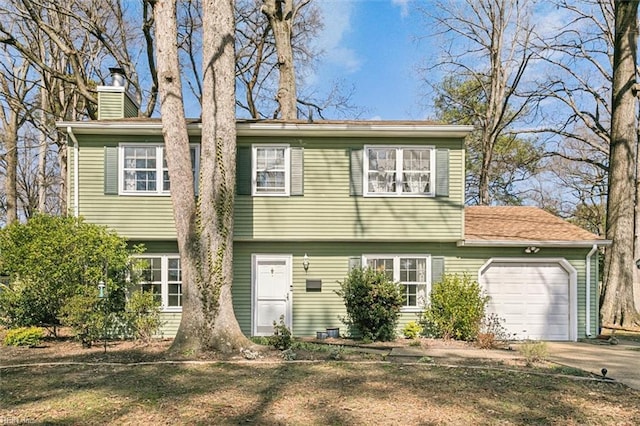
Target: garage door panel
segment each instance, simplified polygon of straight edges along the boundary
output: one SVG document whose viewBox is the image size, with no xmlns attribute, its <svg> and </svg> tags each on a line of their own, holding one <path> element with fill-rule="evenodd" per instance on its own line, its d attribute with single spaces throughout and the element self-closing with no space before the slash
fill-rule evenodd
<svg viewBox="0 0 640 426">
<path fill-rule="evenodd" d="M 494 313 L 504 320 L 504 325 L 508 332 L 520 339 L 528 338 L 546 340 L 569 340 L 569 308 L 570 304 L 569 289 L 569 276 L 567 271 L 556 262 L 529 263 L 525 262 L 494 262 L 485 269 L 481 278 L 484 289 L 491 298 L 487 307 L 488 313 Z"/>
</svg>

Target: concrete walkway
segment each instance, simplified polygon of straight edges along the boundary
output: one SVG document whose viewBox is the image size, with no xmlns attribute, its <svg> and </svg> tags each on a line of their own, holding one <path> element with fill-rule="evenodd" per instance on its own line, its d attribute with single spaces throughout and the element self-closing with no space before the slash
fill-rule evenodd
<svg viewBox="0 0 640 426">
<path fill-rule="evenodd" d="M 607 377 L 623 383 L 632 388 L 640 390 L 640 346 L 636 343 L 625 343 L 621 341 L 619 345 L 610 345 L 605 342 L 582 343 L 578 342 L 548 342 L 549 355 L 548 359 L 559 364 L 580 369 L 600 376 L 602 368 L 607 368 Z"/>
<path fill-rule="evenodd" d="M 640 343 L 622 341 L 617 345 L 611 345 L 603 341 L 594 341 L 589 343 L 575 342 L 547 342 L 548 352 L 548 361 L 586 371 L 598 376 L 602 375 L 602 367 L 607 369 L 606 377 L 622 383 L 632 388 L 640 390 Z M 471 347 L 464 348 L 456 347 L 435 347 L 431 348 L 407 347 L 393 348 L 388 355 L 389 360 L 401 362 L 414 362 L 426 357 L 432 359 L 438 363 L 467 364 L 473 360 L 480 360 L 484 362 L 524 359 L 522 355 L 517 349 L 517 343 L 512 351 L 500 350 L 484 350 Z"/>
</svg>

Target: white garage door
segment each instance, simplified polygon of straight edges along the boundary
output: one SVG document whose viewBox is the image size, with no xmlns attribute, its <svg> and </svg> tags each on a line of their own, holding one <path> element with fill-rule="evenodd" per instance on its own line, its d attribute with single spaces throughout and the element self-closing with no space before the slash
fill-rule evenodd
<svg viewBox="0 0 640 426">
<path fill-rule="evenodd" d="M 528 263 L 494 262 L 484 269 L 480 278 L 481 283 L 491 298 L 487 310 L 505 320 L 504 325 L 508 332 L 517 339 L 554 340 L 570 340 L 570 285 L 568 272 L 557 262 L 541 263 Z"/>
</svg>

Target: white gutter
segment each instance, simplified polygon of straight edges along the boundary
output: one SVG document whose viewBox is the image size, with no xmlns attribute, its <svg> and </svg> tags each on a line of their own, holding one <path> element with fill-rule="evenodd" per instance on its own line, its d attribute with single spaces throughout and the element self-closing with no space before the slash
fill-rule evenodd
<svg viewBox="0 0 640 426">
<path fill-rule="evenodd" d="M 78 142 L 74 134 L 73 130 L 71 126 L 67 126 L 67 132 L 69 136 L 73 142 L 74 164 L 74 202 L 73 213 L 75 217 L 79 217 L 79 153 L 79 149 Z"/>
<path fill-rule="evenodd" d="M 590 317 L 591 289 L 591 259 L 593 255 L 597 250 L 598 246 L 597 244 L 593 244 L 592 248 L 587 255 L 585 260 L 586 266 L 586 280 L 585 319 L 585 333 L 587 337 L 591 337 Z"/>
<path fill-rule="evenodd" d="M 238 136 L 263 136 L 319 137 L 323 136 L 344 137 L 427 137 L 464 138 L 473 130 L 473 126 L 459 125 L 442 125 L 426 124 L 418 122 L 347 122 L 288 123 L 284 122 L 238 122 L 236 126 Z M 162 124 L 160 120 L 151 119 L 147 121 L 134 121 L 112 120 L 77 122 L 57 122 L 56 127 L 72 127 L 75 134 L 106 134 L 121 135 L 125 133 L 129 135 L 153 135 L 162 136 Z M 187 123 L 188 133 L 196 136 L 201 134 L 202 124 L 198 122 Z"/>
<path fill-rule="evenodd" d="M 463 240 L 458 242 L 456 246 L 463 247 L 523 247 L 534 246 L 543 248 L 564 247 L 572 247 L 576 248 L 583 247 L 591 247 L 594 245 L 606 246 L 611 245 L 612 241 L 610 240 L 556 240 Z"/>
</svg>

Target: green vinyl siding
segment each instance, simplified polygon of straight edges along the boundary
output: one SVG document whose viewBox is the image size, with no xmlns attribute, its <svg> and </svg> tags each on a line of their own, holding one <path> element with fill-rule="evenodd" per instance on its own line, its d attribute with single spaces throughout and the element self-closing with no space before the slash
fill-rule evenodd
<svg viewBox="0 0 640 426">
<path fill-rule="evenodd" d="M 112 88 L 108 91 L 98 91 L 98 120 L 118 119 L 138 116 L 138 107 L 125 92 L 124 87 L 122 91 Z"/>
<path fill-rule="evenodd" d="M 271 242 L 235 242 L 234 247 L 234 278 L 232 290 L 234 310 L 242 331 L 247 335 L 251 335 L 252 301 L 252 254 L 293 255 L 292 266 L 293 288 L 292 299 L 293 315 L 292 328 L 295 336 L 312 336 L 328 327 L 340 327 L 342 333 L 346 333 L 345 325 L 340 320 L 345 314 L 343 301 L 335 292 L 339 287 L 339 283 L 348 273 L 350 266 L 356 266 L 354 260 L 365 254 L 424 254 L 432 256 L 432 266 L 442 259 L 445 273 L 469 274 L 472 278 L 478 279 L 478 270 L 491 258 L 547 258 L 552 259 L 565 258 L 577 271 L 577 318 L 578 338 L 585 338 L 585 259 L 588 249 L 542 248 L 538 254 L 525 256 L 522 248 L 480 248 L 458 247 L 453 243 L 367 243 L 295 242 L 291 243 Z M 594 336 L 597 332 L 597 298 L 596 271 L 597 255 L 593 256 L 591 302 L 591 331 Z M 171 253 L 176 251 L 175 242 L 150 242 L 146 244 L 148 253 Z M 407 322 L 417 320 L 420 314 L 413 312 L 402 312 L 398 327 L 398 334 Z M 306 291 L 306 279 L 322 281 L 321 291 Z M 175 322 L 165 324 L 163 335 L 171 338 L 177 329 Z M 308 256 L 310 265 L 307 272 L 301 265 L 305 252 Z"/>
<path fill-rule="evenodd" d="M 79 213 L 89 222 L 108 226 L 127 238 L 144 240 L 151 239 L 163 240 L 175 239 L 175 233 L 171 201 L 169 196 L 128 195 L 124 196 L 117 195 L 117 169 L 114 179 L 105 179 L 105 153 L 115 153 L 120 142 L 139 142 L 162 143 L 161 138 L 122 138 L 114 137 L 82 136 L 80 152 L 79 173 L 80 178 Z M 118 163 L 112 159 L 108 162 L 109 172 L 113 173 L 111 168 Z M 105 185 L 110 189 L 105 195 Z"/>
<path fill-rule="evenodd" d="M 350 162 L 351 148 L 361 146 L 371 140 L 313 140 L 286 140 L 298 154 L 304 154 L 296 161 L 305 168 L 296 176 L 301 180 L 294 190 L 304 196 L 266 197 L 243 195 L 236 196 L 234 239 L 239 240 L 373 240 L 432 240 L 456 241 L 462 238 L 463 208 L 463 150 L 461 140 L 408 140 L 414 144 L 429 144 L 448 149 L 449 155 L 449 197 L 367 197 L 350 195 Z M 169 196 L 155 195 L 115 195 L 114 190 L 118 172 L 113 170 L 114 157 L 105 165 L 105 153 L 113 152 L 121 142 L 162 143 L 161 137 L 80 136 L 80 184 L 79 213 L 91 222 L 110 226 L 129 239 L 175 239 L 172 208 Z M 272 138 L 246 140 L 249 144 L 258 142 L 275 143 Z M 111 174 L 111 179 L 105 179 L 105 170 Z M 389 139 L 375 142 L 390 144 Z M 241 145 L 240 152 L 247 145 Z"/>
<path fill-rule="evenodd" d="M 177 333 L 180 324 L 181 318 L 181 313 L 173 312 L 162 312 L 160 315 L 160 319 L 162 324 L 160 332 L 157 337 L 168 338 L 173 338 Z"/>
<path fill-rule="evenodd" d="M 124 118 L 123 93 L 119 92 L 98 92 L 98 119 L 117 119 Z"/>
<path fill-rule="evenodd" d="M 132 101 L 128 95 L 124 95 L 124 116 L 125 118 L 130 117 L 137 117 L 138 115 L 138 108 L 134 102 Z"/>
<path fill-rule="evenodd" d="M 264 239 L 294 240 L 299 239 L 332 240 L 371 239 L 438 240 L 455 241 L 462 238 L 462 218 L 464 182 L 463 169 L 463 151 L 461 141 L 441 140 L 401 141 L 416 144 L 433 145 L 446 148 L 449 154 L 449 197 L 365 197 L 352 195 L 354 183 L 349 169 L 353 166 L 353 149 L 360 147 L 372 140 L 356 139 L 326 141 L 322 140 L 288 141 L 293 146 L 294 142 L 304 144 L 304 197 L 253 197 L 239 194 L 236 199 L 235 218 L 235 238 L 239 240 Z M 385 139 L 374 142 L 382 144 L 391 142 Z"/>
</svg>

